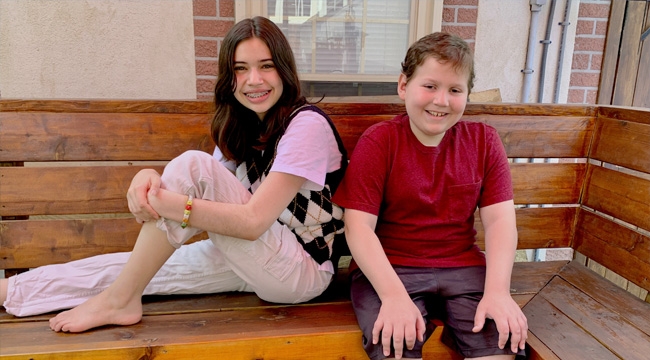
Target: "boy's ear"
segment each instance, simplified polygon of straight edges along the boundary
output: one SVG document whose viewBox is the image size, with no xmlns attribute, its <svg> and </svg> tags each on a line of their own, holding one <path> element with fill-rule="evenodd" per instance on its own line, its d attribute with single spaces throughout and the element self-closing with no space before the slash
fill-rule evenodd
<svg viewBox="0 0 650 360">
<path fill-rule="evenodd" d="M 397 89 L 398 94 L 401 100 L 405 100 L 405 96 L 407 80 L 405 74 L 401 73 L 398 80 Z"/>
</svg>

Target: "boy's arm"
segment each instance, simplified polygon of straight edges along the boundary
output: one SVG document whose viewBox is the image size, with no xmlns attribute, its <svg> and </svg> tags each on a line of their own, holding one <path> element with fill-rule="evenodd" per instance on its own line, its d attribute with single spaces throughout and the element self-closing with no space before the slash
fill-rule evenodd
<svg viewBox="0 0 650 360">
<path fill-rule="evenodd" d="M 517 235 L 514 205 L 514 201 L 510 200 L 480 208 L 480 215 L 485 231 L 485 246 L 487 263 L 485 289 L 483 298 L 479 304 L 475 318 L 474 332 L 480 331 L 484 324 L 486 318 L 491 318 L 495 321 L 499 334 L 499 347 L 503 348 L 509 336 L 513 353 L 517 351 L 517 347 L 524 349 L 527 336 L 527 320 L 519 306 L 510 295 L 510 286 L 511 276 L 517 244 Z"/>
<path fill-rule="evenodd" d="M 388 260 L 379 240 L 374 232 L 377 221 L 377 216 L 359 210 L 345 209 L 345 228 L 346 238 L 353 258 L 370 282 L 380 298 L 382 304 L 376 321 L 373 328 L 373 344 L 377 344 L 381 340 L 385 356 L 390 356 L 390 347 L 392 338 L 396 358 L 401 358 L 404 342 L 408 349 L 412 349 L 416 339 L 422 342 L 425 330 L 425 324 L 419 309 L 415 305 Z"/>
</svg>

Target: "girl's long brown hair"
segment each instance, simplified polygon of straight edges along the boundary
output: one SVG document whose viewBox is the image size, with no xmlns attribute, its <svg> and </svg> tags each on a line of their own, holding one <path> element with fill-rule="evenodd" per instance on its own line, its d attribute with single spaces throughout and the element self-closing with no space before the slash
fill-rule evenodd
<svg viewBox="0 0 650 360">
<path fill-rule="evenodd" d="M 265 148 L 269 141 L 285 130 L 288 122 L 289 116 L 294 109 L 305 104 L 306 100 L 302 94 L 294 56 L 288 41 L 278 26 L 267 18 L 261 17 L 253 17 L 239 22 L 232 27 L 223 40 L 219 53 L 218 64 L 219 72 L 215 88 L 215 101 L 216 109 L 211 128 L 212 137 L 226 159 L 234 160 L 238 163 L 242 162 L 253 149 L 261 150 Z M 259 38 L 267 45 L 271 53 L 272 59 L 283 83 L 283 92 L 277 103 L 268 112 L 261 123 L 255 112 L 241 105 L 234 95 L 236 87 L 236 79 L 234 69 L 234 57 L 236 48 L 239 43 L 250 38 Z"/>
</svg>

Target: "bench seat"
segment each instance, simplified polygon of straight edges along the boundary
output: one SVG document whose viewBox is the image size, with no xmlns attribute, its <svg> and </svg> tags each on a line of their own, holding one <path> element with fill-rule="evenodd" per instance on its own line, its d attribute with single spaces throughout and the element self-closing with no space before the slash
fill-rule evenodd
<svg viewBox="0 0 650 360">
<path fill-rule="evenodd" d="M 0 315 L 1 342 L 0 359 L 40 359 L 39 354 L 47 354 L 47 359 L 65 359 L 78 356 L 109 359 L 139 359 L 146 355 L 150 358 L 191 359 L 201 358 L 242 360 L 247 359 L 367 359 L 361 345 L 361 334 L 346 291 L 347 273 L 341 269 L 334 285 L 318 298 L 305 304 L 293 305 L 282 305 L 265 302 L 253 294 L 243 293 L 231 293 L 195 296 L 146 296 L 143 300 L 143 321 L 133 326 L 106 326 L 79 334 L 55 333 L 49 329 L 48 320 L 53 314 L 16 318 L 3 312 Z M 566 261 L 516 263 L 512 283 L 513 298 L 524 307 L 566 265 Z M 455 360 L 460 357 L 438 342 L 430 341 L 426 348 L 427 357 L 433 359 L 441 355 Z M 437 330 L 433 337 L 439 337 L 441 332 Z M 314 344 L 318 344 L 318 352 L 314 352 Z"/>
<path fill-rule="evenodd" d="M 603 106 L 520 104 L 468 104 L 464 119 L 488 123 L 497 129 L 511 161 L 520 251 L 571 248 L 575 253 L 573 261 L 516 262 L 510 290 L 529 320 L 528 357 L 532 359 L 647 359 L 650 352 L 650 173 L 650 110 Z M 0 267 L 7 277 L 34 267 L 73 260 L 104 253 L 131 250 L 140 227 L 129 214 L 124 195 L 133 175 L 141 168 L 153 167 L 161 171 L 167 161 L 189 149 L 211 152 L 214 146 L 208 134 L 212 103 L 205 101 L 19 100 L 0 99 Z M 323 296 L 302 305 L 268 304 L 252 294 L 232 293 L 210 295 L 144 297 L 144 320 L 130 327 L 106 326 L 79 334 L 52 333 L 47 322 L 52 314 L 17 319 L 0 309 L 0 359 L 65 359 L 83 357 L 102 359 L 367 359 L 361 345 L 361 335 L 349 301 L 346 266 L 341 267 L 334 283 Z M 404 112 L 403 104 L 327 102 L 318 105 L 331 116 L 349 152 L 353 151 L 357 139 L 368 126 Z M 460 359 L 459 355 L 439 342 L 440 326 L 425 346 L 425 359 Z M 476 217 L 477 245 L 484 247 L 483 226 Z M 606 268 L 602 274 L 591 271 Z"/>
</svg>

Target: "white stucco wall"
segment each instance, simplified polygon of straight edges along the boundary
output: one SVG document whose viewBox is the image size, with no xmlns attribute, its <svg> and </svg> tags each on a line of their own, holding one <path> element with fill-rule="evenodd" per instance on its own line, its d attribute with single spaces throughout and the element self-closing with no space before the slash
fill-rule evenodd
<svg viewBox="0 0 650 360">
<path fill-rule="evenodd" d="M 0 0 L 0 97 L 5 98 L 101 98 L 124 99 L 196 99 L 196 85 L 192 0 L 38 0 Z"/>
<path fill-rule="evenodd" d="M 526 0 L 479 0 L 475 54 L 476 78 L 474 92 L 498 88 L 504 102 L 523 102 L 522 93 L 524 78 L 522 71 L 525 67 L 531 18 L 530 1 Z M 566 0 L 557 0 L 555 9 L 547 61 L 543 103 L 553 102 L 559 59 L 560 42 L 562 28 L 557 24 L 564 19 Z M 570 24 L 567 28 L 567 32 L 559 92 L 559 103 L 566 102 L 572 60 L 579 1 L 575 0 L 571 3 Z M 540 12 L 535 45 L 535 53 L 529 101 L 537 103 L 541 61 L 543 46 L 538 42 L 544 39 L 550 10 L 550 1 L 546 1 Z"/>
</svg>

